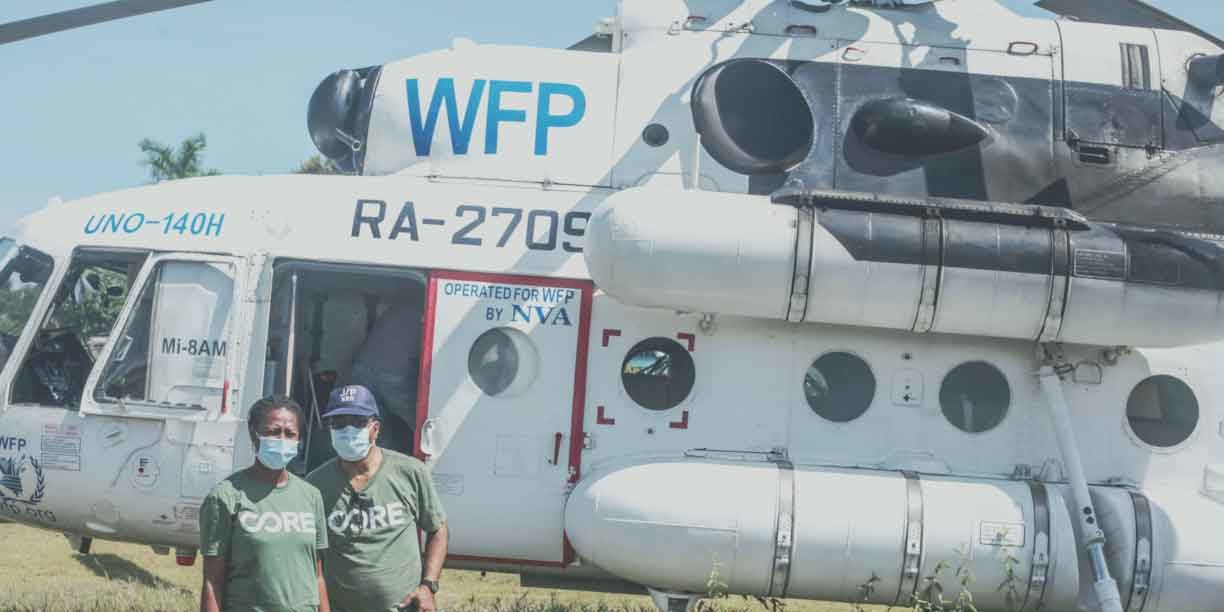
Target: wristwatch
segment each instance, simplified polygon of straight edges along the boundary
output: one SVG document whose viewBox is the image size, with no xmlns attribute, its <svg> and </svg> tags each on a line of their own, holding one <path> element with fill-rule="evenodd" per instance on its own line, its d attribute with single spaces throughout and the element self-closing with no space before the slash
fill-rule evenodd
<svg viewBox="0 0 1224 612">
<path fill-rule="evenodd" d="M 432 594 L 437 594 L 440 589 L 440 585 L 438 581 L 425 579 L 421 581 L 421 585 L 429 589 Z"/>
</svg>

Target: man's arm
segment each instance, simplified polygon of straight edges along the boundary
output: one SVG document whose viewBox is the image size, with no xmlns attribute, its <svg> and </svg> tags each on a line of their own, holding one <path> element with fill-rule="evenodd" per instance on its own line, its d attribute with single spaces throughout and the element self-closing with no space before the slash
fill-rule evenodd
<svg viewBox="0 0 1224 612">
<path fill-rule="evenodd" d="M 431 534 L 427 534 L 424 556 L 422 580 L 438 581 L 440 577 L 447 554 L 449 533 L 447 524 L 443 523 L 437 531 Z"/>
<path fill-rule="evenodd" d="M 326 582 L 323 573 L 323 563 L 321 558 L 318 558 L 316 562 L 317 568 L 316 570 L 320 604 L 317 612 L 330 612 L 330 605 Z"/>
<path fill-rule="evenodd" d="M 423 562 L 422 580 L 439 581 L 447 553 L 449 533 L 447 523 L 442 523 L 438 530 L 431 534 L 427 534 Z M 407 610 L 414 602 L 418 605 L 419 612 L 436 612 L 437 608 L 434 594 L 429 588 L 421 584 L 405 598 L 400 607 Z"/>
<path fill-rule="evenodd" d="M 221 612 L 221 604 L 224 599 L 224 592 L 228 569 L 226 559 L 222 557 L 213 557 L 205 556 L 203 560 L 203 583 L 200 604 L 200 612 Z"/>
</svg>

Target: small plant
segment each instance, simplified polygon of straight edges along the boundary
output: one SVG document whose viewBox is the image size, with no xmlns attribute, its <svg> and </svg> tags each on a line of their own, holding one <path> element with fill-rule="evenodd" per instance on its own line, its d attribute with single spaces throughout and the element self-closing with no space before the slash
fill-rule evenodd
<svg viewBox="0 0 1224 612">
<path fill-rule="evenodd" d="M 707 580 L 707 585 L 706 596 L 711 599 L 725 599 L 728 595 L 729 585 L 722 579 L 721 575 L 722 563 L 715 559 L 712 566 L 711 572 Z"/>
<path fill-rule="evenodd" d="M 852 605 L 853 612 L 866 612 L 865 604 L 868 604 L 875 592 L 877 584 L 883 580 L 873 571 L 871 578 L 859 586 L 859 598 Z"/>
<path fill-rule="evenodd" d="M 785 600 L 772 597 L 754 597 L 753 599 L 769 612 L 785 612 L 787 604 Z"/>
<path fill-rule="evenodd" d="M 709 575 L 707 579 L 705 599 L 699 602 L 697 608 L 697 612 L 712 612 L 715 608 L 708 600 L 715 600 L 726 599 L 728 596 L 729 586 L 721 577 L 722 564 L 715 558 Z"/>
<path fill-rule="evenodd" d="M 1009 549 L 1003 561 L 1005 577 L 998 587 L 998 591 L 1003 593 L 1007 610 L 1011 611 L 1018 610 L 1022 603 L 1019 587 L 1021 583 L 1021 578 L 1018 571 L 1020 560 L 1010 553 Z"/>
<path fill-rule="evenodd" d="M 957 549 L 958 561 L 955 566 L 951 562 L 944 560 L 939 561 L 930 575 L 924 577 L 917 595 L 913 597 L 912 607 L 915 612 L 978 612 L 976 607 L 971 589 L 975 579 L 970 567 L 970 559 L 966 548 Z M 952 571 L 951 579 L 960 587 L 952 599 L 945 598 L 945 591 L 943 573 Z"/>
</svg>

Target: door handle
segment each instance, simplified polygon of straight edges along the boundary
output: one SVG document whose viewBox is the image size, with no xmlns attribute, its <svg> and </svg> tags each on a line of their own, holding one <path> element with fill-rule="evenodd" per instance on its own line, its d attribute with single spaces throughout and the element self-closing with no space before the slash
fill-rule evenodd
<svg viewBox="0 0 1224 612">
<path fill-rule="evenodd" d="M 550 462 L 553 465 L 559 465 L 559 461 L 563 439 L 564 435 L 559 432 L 554 434 L 554 443 L 553 456 Z"/>
</svg>

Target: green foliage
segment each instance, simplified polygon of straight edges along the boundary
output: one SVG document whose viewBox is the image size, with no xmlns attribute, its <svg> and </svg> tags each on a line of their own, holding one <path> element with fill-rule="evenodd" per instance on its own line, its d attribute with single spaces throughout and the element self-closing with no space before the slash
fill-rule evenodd
<svg viewBox="0 0 1224 612">
<path fill-rule="evenodd" d="M 303 174 L 328 175 L 340 175 L 347 174 L 336 166 L 334 162 L 319 155 L 315 154 L 300 164 L 294 173 Z"/>
<path fill-rule="evenodd" d="M 1004 593 L 1005 603 L 1009 611 L 1018 610 L 1023 602 L 1022 598 L 1019 591 L 1019 587 L 1023 580 L 1018 571 L 1021 561 L 1008 551 L 1004 560 L 1004 571 L 1005 575 L 1004 579 L 997 588 L 998 591 Z"/>
<path fill-rule="evenodd" d="M 149 169 L 151 181 L 157 183 L 166 180 L 172 180 L 200 176 L 209 176 L 220 175 L 219 171 L 214 169 L 204 170 L 202 166 L 203 152 L 207 145 L 205 134 L 201 133 L 184 140 L 177 150 L 147 138 L 143 139 L 139 142 L 140 149 L 145 155 L 144 163 Z"/>
<path fill-rule="evenodd" d="M 958 550 L 959 562 L 955 565 L 945 560 L 939 561 L 933 571 L 922 579 L 918 593 L 913 599 L 912 607 L 915 612 L 978 612 L 971 592 L 974 576 L 969 568 L 968 551 Z M 950 599 L 946 597 L 943 574 L 952 569 L 951 581 L 959 588 Z"/>
<path fill-rule="evenodd" d="M 853 604 L 853 612 L 866 612 L 865 606 L 871 599 L 875 592 L 878 583 L 883 579 L 873 572 L 871 578 L 858 587 L 860 591 L 858 601 Z"/>
<path fill-rule="evenodd" d="M 712 569 L 707 581 L 707 588 L 706 597 L 712 599 L 719 599 L 727 597 L 729 586 L 723 579 L 721 575 L 722 563 L 715 559 L 713 563 Z"/>
<path fill-rule="evenodd" d="M 23 328 L 35 306 L 42 288 L 41 286 L 34 286 L 12 291 L 0 291 L 0 333 L 15 336 L 20 334 Z"/>
<path fill-rule="evenodd" d="M 87 292 L 84 300 L 80 302 L 64 299 L 57 306 L 45 328 L 73 328 L 84 343 L 91 337 L 109 335 L 114 324 L 125 302 L 126 294 L 126 277 L 122 274 L 102 268 L 86 268 L 85 276 L 94 277 L 100 290 Z M 111 287 L 117 287 L 125 290 L 125 295 L 111 297 L 106 290 Z"/>
</svg>

